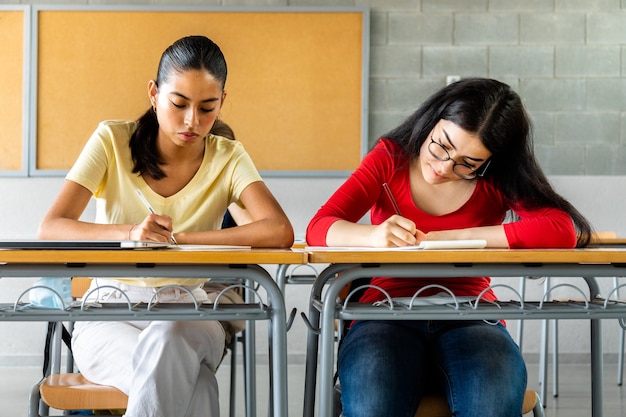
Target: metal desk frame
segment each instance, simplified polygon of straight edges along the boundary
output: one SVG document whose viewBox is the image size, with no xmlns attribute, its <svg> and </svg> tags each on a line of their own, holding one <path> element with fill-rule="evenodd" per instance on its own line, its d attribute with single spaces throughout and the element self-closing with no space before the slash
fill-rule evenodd
<svg viewBox="0 0 626 417">
<path fill-rule="evenodd" d="M 253 249 L 243 253 L 229 251 L 182 253 L 155 251 L 103 251 L 87 250 L 83 251 L 0 251 L 0 277 L 58 277 L 79 276 L 102 277 L 131 277 L 135 276 L 196 278 L 201 277 L 216 277 L 222 282 L 231 281 L 238 284 L 242 279 L 259 284 L 267 294 L 268 304 L 263 304 L 261 300 L 241 305 L 170 305 L 142 306 L 116 305 L 99 308 L 74 308 L 63 310 L 48 309 L 18 308 L 16 304 L 0 304 L 0 321 L 36 321 L 151 320 L 246 320 L 246 342 L 248 363 L 254 363 L 254 328 L 252 320 L 269 320 L 268 332 L 270 360 L 270 408 L 272 416 L 283 417 L 288 415 L 287 401 L 286 316 L 284 299 L 280 290 L 268 272 L 256 263 L 269 263 L 276 259 L 289 263 L 303 263 L 307 258 L 301 253 L 282 251 L 295 254 L 283 257 L 275 251 L 268 251 L 267 257 Z M 251 368 L 249 375 L 250 392 L 254 393 L 255 373 Z M 254 411 L 257 405 L 249 401 L 246 409 Z M 227 263 L 230 258 L 234 263 Z"/>
<path fill-rule="evenodd" d="M 332 254 L 325 252 L 316 257 L 314 253 L 309 254 L 309 262 L 332 263 L 320 274 L 311 291 L 309 321 L 314 328 L 319 328 L 320 336 L 310 329 L 307 342 L 304 417 L 313 417 L 315 406 L 316 376 L 319 370 L 320 389 L 319 416 L 332 416 L 335 351 L 334 320 L 378 319 L 393 320 L 559 319 L 589 319 L 591 331 L 591 392 L 593 417 L 602 417 L 602 346 L 601 319 L 626 318 L 626 304 L 602 302 L 595 277 L 609 277 L 626 275 L 626 251 L 608 251 L 594 250 L 517 251 L 513 250 L 482 250 L 483 256 L 472 256 L 471 251 L 440 251 L 436 254 L 397 252 L 390 256 L 376 252 Z M 356 279 L 376 276 L 391 277 L 442 277 L 469 277 L 473 276 L 512 277 L 529 276 L 582 277 L 588 285 L 591 300 L 588 305 L 572 303 L 542 302 L 538 304 L 526 302 L 493 304 L 487 303 L 476 308 L 455 308 L 448 306 L 441 306 L 405 308 L 374 307 L 369 304 L 357 303 L 338 305 L 336 301 L 342 288 Z M 554 252 L 554 263 L 549 263 L 550 252 Z M 565 261 L 557 261 L 563 254 L 567 255 Z M 354 261 L 368 258 L 368 263 Z M 317 363 L 319 354 L 320 364 L 318 371 Z M 480 258 L 488 261 L 479 262 Z"/>
</svg>

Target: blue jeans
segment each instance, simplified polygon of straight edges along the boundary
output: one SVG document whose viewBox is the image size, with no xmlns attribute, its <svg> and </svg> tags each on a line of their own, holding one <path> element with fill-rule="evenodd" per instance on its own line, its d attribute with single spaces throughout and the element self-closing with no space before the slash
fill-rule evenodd
<svg viewBox="0 0 626 417">
<path fill-rule="evenodd" d="M 338 356 L 338 368 L 344 417 L 413 417 L 424 393 L 436 392 L 445 393 L 453 415 L 459 417 L 520 417 L 527 380 L 527 371 L 519 348 L 502 324 L 491 325 L 481 321 L 357 321 L 351 328 L 341 344 Z"/>
</svg>

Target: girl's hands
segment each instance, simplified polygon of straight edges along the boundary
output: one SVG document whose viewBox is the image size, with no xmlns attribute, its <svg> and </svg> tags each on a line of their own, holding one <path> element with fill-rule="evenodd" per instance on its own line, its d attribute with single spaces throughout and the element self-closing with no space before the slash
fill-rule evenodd
<svg viewBox="0 0 626 417">
<path fill-rule="evenodd" d="M 372 232 L 370 236 L 370 245 L 376 247 L 386 247 L 409 246 L 418 245 L 421 241 L 426 239 L 426 235 L 422 231 L 418 230 L 414 222 L 408 219 L 398 215 L 393 215 L 382 223 L 372 228 Z"/>
<path fill-rule="evenodd" d="M 171 241 L 173 227 L 172 220 L 169 216 L 156 214 L 149 214 L 141 223 L 132 227 L 129 231 L 129 240 L 146 241 L 169 242 Z"/>
</svg>

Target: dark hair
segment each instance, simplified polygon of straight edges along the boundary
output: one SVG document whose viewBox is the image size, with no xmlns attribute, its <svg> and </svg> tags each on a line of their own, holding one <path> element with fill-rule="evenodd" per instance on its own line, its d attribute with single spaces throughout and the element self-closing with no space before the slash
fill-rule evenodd
<svg viewBox="0 0 626 417">
<path fill-rule="evenodd" d="M 553 189 L 534 156 L 531 122 L 518 94 L 507 85 L 496 80 L 481 78 L 467 78 L 448 85 L 431 96 L 410 116 L 400 125 L 383 137 L 398 142 L 411 159 L 418 157 L 423 143 L 438 122 L 442 119 L 452 122 L 467 131 L 476 134 L 491 153 L 490 164 L 483 177 L 492 181 L 510 203 L 524 201 L 527 208 L 555 207 L 566 211 L 572 219 L 578 231 L 578 247 L 585 246 L 589 243 L 591 235 L 591 226 L 581 213 Z"/>
<path fill-rule="evenodd" d="M 217 119 L 212 127 L 210 131 L 212 134 L 226 138 L 231 140 L 235 140 L 235 135 L 233 129 L 227 124 L 221 120 Z"/>
<path fill-rule="evenodd" d="M 227 76 L 227 67 L 225 59 L 218 45 L 205 36 L 188 36 L 178 40 L 168 47 L 163 53 L 160 60 L 155 81 L 157 87 L 168 81 L 173 74 L 191 70 L 204 70 L 210 73 L 224 88 Z M 162 162 L 156 146 L 156 141 L 159 127 L 156 112 L 151 108 L 138 119 L 136 129 L 130 140 L 131 153 L 134 164 L 133 173 L 145 174 L 157 180 L 166 176 L 160 167 Z"/>
</svg>

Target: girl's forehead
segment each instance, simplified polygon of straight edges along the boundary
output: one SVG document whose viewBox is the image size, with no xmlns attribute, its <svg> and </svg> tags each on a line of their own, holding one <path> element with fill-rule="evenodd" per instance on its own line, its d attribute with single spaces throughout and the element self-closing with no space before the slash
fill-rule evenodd
<svg viewBox="0 0 626 417">
<path fill-rule="evenodd" d="M 434 135 L 439 135 L 438 139 L 445 143 L 449 141 L 454 148 L 458 151 L 460 155 L 482 159 L 486 159 L 492 154 L 484 145 L 480 137 L 476 134 L 463 129 L 455 123 L 447 120 L 441 119 L 434 128 Z"/>
<path fill-rule="evenodd" d="M 204 98 L 221 96 L 223 89 L 220 81 L 215 78 L 212 74 L 204 70 L 188 70 L 190 71 L 176 72 L 159 88 L 164 92 L 176 92 L 185 95 L 186 97 L 199 96 Z"/>
<path fill-rule="evenodd" d="M 175 85 L 182 84 L 192 83 L 193 84 L 220 84 L 213 74 L 206 70 L 190 69 L 189 70 L 173 71 L 167 78 L 164 83 L 165 84 Z"/>
</svg>

